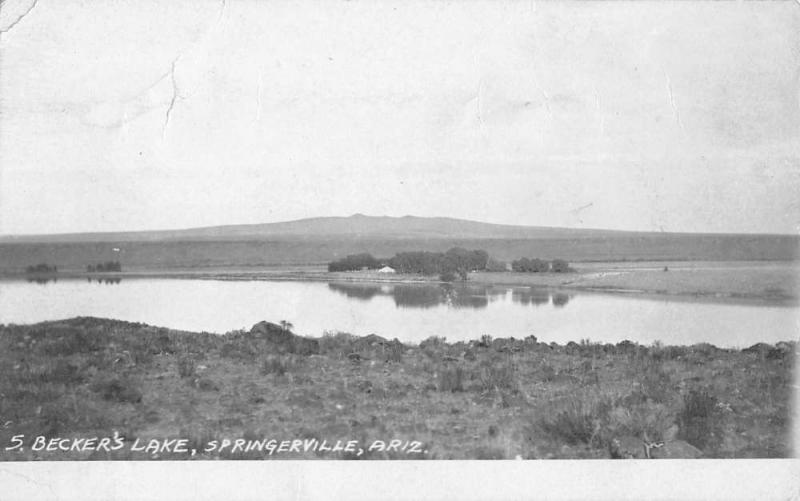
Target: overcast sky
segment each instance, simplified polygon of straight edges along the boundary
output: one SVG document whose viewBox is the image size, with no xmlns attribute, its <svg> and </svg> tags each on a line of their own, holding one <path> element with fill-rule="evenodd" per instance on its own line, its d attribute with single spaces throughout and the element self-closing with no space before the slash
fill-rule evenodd
<svg viewBox="0 0 800 501">
<path fill-rule="evenodd" d="M 513 224 L 668 231 L 758 232 L 800 232 L 800 11 L 799 2 L 630 2 L 394 1 L 305 2 L 97 0 L 5 0 L 0 19 L 0 234 L 156 229 L 280 221 L 307 217 L 351 214 L 445 216 Z"/>
</svg>

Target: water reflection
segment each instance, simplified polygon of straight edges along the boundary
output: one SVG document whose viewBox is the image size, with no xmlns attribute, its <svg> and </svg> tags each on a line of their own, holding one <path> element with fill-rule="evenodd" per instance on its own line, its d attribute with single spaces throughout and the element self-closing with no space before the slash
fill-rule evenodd
<svg viewBox="0 0 800 501">
<path fill-rule="evenodd" d="M 552 297 L 552 302 L 555 307 L 559 308 L 565 306 L 569 302 L 570 298 L 569 294 L 561 293 L 555 293 Z"/>
<path fill-rule="evenodd" d="M 122 280 L 123 279 L 117 277 L 107 278 L 96 278 L 88 277 L 87 280 L 88 283 L 96 282 L 99 284 L 119 284 Z"/>
<path fill-rule="evenodd" d="M 384 296 L 391 297 L 397 307 L 410 308 L 431 308 L 441 305 L 446 305 L 456 308 L 471 308 L 476 309 L 488 307 L 491 298 L 501 295 L 506 291 L 491 288 L 448 284 L 434 285 L 413 285 L 405 284 L 383 285 L 376 285 L 341 283 L 329 283 L 328 287 L 332 290 L 354 299 L 368 301 L 377 296 Z"/>
<path fill-rule="evenodd" d="M 30 283 L 35 283 L 44 285 L 50 282 L 57 283 L 57 277 L 53 276 L 41 276 L 39 277 L 27 277 L 27 281 Z"/>
<path fill-rule="evenodd" d="M 536 306 L 545 305 L 550 302 L 550 295 L 548 291 L 540 289 L 535 289 L 512 289 L 512 301 L 524 305 L 529 305 Z"/>
<path fill-rule="evenodd" d="M 350 298 L 366 301 L 370 300 L 377 296 L 391 297 L 397 307 L 408 308 L 431 308 L 441 305 L 445 305 L 455 308 L 462 308 L 479 309 L 486 308 L 492 300 L 506 294 L 506 289 L 492 287 L 445 284 L 435 285 L 402 284 L 384 285 L 355 284 L 347 283 L 328 283 L 329 288 Z"/>
</svg>

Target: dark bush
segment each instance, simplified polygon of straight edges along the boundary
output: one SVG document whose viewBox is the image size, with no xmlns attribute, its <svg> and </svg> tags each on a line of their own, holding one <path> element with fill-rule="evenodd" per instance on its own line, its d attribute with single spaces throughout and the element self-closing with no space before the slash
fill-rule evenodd
<svg viewBox="0 0 800 501">
<path fill-rule="evenodd" d="M 87 272 L 121 272 L 122 269 L 120 261 L 108 261 L 100 263 L 93 265 L 87 265 Z"/>
<path fill-rule="evenodd" d="M 57 266 L 53 265 L 52 266 L 45 263 L 40 263 L 36 265 L 26 266 L 26 273 L 31 274 L 52 274 L 57 273 Z"/>
<path fill-rule="evenodd" d="M 442 367 L 437 374 L 437 386 L 439 391 L 448 392 L 464 392 L 464 370 L 460 367 Z"/>
<path fill-rule="evenodd" d="M 94 391 L 101 394 L 104 399 L 124 403 L 136 403 L 141 402 L 143 396 L 141 392 L 130 379 L 114 378 L 110 380 L 100 382 L 94 385 Z"/>
<path fill-rule="evenodd" d="M 488 262 L 488 253 L 483 250 L 470 250 L 456 247 L 450 249 L 445 253 L 423 251 L 405 252 L 398 253 L 387 262 L 390 266 L 400 273 L 415 273 L 425 275 L 439 275 L 450 272 L 465 281 L 470 271 L 480 271 L 485 270 Z"/>
<path fill-rule="evenodd" d="M 602 423 L 606 421 L 612 408 L 611 401 L 605 398 L 599 398 L 588 395 L 582 396 L 576 395 L 556 408 L 559 410 L 546 414 L 539 419 L 539 425 L 542 430 L 572 445 L 583 443 L 591 445 L 599 438 L 598 433 L 601 428 Z"/>
<path fill-rule="evenodd" d="M 292 359 L 286 358 L 279 356 L 267 356 L 262 362 L 260 372 L 263 375 L 274 374 L 280 376 L 284 375 L 292 370 L 294 364 Z"/>
<path fill-rule="evenodd" d="M 439 279 L 440 281 L 447 282 L 452 282 L 456 280 L 458 278 L 454 272 L 448 271 L 440 274 Z"/>
<path fill-rule="evenodd" d="M 512 270 L 518 272 L 534 273 L 541 272 L 548 272 L 550 268 L 550 264 L 546 261 L 537 258 L 531 259 L 524 257 L 518 260 L 512 261 Z"/>
<path fill-rule="evenodd" d="M 678 415 L 679 437 L 700 449 L 713 448 L 721 443 L 723 431 L 723 417 L 717 405 L 718 399 L 705 388 L 694 388 L 683 396 L 683 408 Z"/>
<path fill-rule="evenodd" d="M 181 378 L 185 378 L 194 377 L 196 374 L 196 364 L 195 360 L 191 357 L 185 356 L 180 356 L 177 360 L 177 366 L 179 375 Z"/>
<path fill-rule="evenodd" d="M 364 269 L 377 269 L 381 267 L 381 262 L 368 253 L 349 255 L 344 258 L 329 263 L 328 268 L 328 272 L 349 271 L 356 271 Z"/>
<path fill-rule="evenodd" d="M 551 268 L 552 272 L 557 273 L 565 273 L 571 271 L 571 270 L 567 261 L 560 259 L 556 259 L 551 262 Z"/>
<path fill-rule="evenodd" d="M 480 369 L 478 375 L 478 379 L 481 389 L 485 390 L 496 389 L 517 389 L 517 384 L 514 367 L 510 364 L 486 363 Z"/>
</svg>

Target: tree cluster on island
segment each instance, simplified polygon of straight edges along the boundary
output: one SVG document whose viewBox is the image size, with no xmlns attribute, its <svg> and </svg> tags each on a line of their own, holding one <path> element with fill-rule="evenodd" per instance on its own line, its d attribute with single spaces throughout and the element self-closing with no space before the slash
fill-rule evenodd
<svg viewBox="0 0 800 501">
<path fill-rule="evenodd" d="M 328 263 L 328 271 L 331 272 L 369 270 L 378 269 L 383 266 L 382 262 L 377 259 L 368 253 L 362 253 L 350 255 L 338 260 Z"/>
<path fill-rule="evenodd" d="M 49 265 L 45 263 L 40 263 L 36 265 L 27 266 L 25 270 L 27 274 L 53 274 L 57 273 L 57 266 L 53 265 Z"/>
<path fill-rule="evenodd" d="M 122 270 L 121 263 L 118 261 L 106 261 L 106 262 L 95 264 L 97 265 L 87 265 L 87 272 L 93 273 L 96 272 L 121 272 Z"/>
<path fill-rule="evenodd" d="M 548 261 L 536 258 L 531 259 L 522 257 L 522 258 L 511 262 L 512 270 L 516 272 L 531 273 L 544 273 L 548 272 L 559 273 L 564 273 L 572 271 L 568 262 L 562 259 L 555 259 L 551 261 Z"/>
<path fill-rule="evenodd" d="M 398 273 L 411 274 L 420 274 L 428 276 L 439 275 L 442 281 L 453 281 L 457 279 L 466 280 L 469 272 L 486 270 L 489 259 L 488 253 L 483 250 L 470 250 L 458 247 L 454 247 L 445 252 L 415 251 L 397 253 L 394 257 L 387 260 L 380 260 L 367 253 L 349 255 L 339 260 L 329 263 L 327 271 L 347 271 L 370 270 L 379 269 L 386 264 Z"/>
</svg>

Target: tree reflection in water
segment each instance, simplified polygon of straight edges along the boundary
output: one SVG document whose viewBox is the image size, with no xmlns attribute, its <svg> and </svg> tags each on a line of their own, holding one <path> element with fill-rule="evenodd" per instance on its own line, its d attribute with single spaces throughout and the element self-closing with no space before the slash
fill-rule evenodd
<svg viewBox="0 0 800 501">
<path fill-rule="evenodd" d="M 329 283 L 328 287 L 332 290 L 345 295 L 349 298 L 367 301 L 376 296 L 388 296 L 393 299 L 397 307 L 408 308 L 431 308 L 441 305 L 447 305 L 454 308 L 468 308 L 475 309 L 486 308 L 492 299 L 505 294 L 505 290 L 496 288 L 455 284 L 427 285 L 408 284 L 376 285 L 341 283 Z"/>
<path fill-rule="evenodd" d="M 536 306 L 545 305 L 550 302 L 550 293 L 546 290 L 531 288 L 527 289 L 512 289 L 512 300 L 523 305 L 531 305 Z"/>
</svg>

